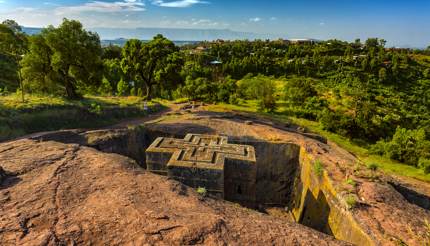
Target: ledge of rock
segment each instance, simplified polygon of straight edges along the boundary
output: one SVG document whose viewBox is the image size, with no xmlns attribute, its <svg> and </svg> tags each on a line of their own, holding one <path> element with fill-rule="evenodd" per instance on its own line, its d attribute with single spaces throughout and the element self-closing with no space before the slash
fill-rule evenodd
<svg viewBox="0 0 430 246">
<path fill-rule="evenodd" d="M 146 245 L 186 245 L 191 244 L 224 245 L 345 245 L 345 243 L 296 223 L 290 223 L 223 201 L 201 198 L 195 191 L 169 179 L 146 172 L 132 160 L 119 155 L 102 153 L 94 149 L 73 144 L 66 144 L 49 141 L 19 140 L 0 144 L 0 157 L 2 167 L 0 171 L 0 239 L 1 245 L 73 245 L 77 244 L 96 245 L 120 245 L 127 244 Z M 13 175 L 5 176 L 3 168 Z"/>
</svg>

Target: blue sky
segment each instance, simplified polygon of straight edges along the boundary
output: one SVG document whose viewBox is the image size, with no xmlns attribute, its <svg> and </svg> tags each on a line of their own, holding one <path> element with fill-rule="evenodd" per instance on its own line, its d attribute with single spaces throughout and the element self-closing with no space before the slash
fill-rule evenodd
<svg viewBox="0 0 430 246">
<path fill-rule="evenodd" d="M 353 40 L 357 38 L 380 37 L 388 40 L 388 44 L 394 46 L 402 46 L 425 47 L 430 45 L 430 0 L 297 0 L 293 1 L 287 0 L 77 0 L 61 1 L 47 0 L 43 1 L 25 0 L 0 0 L 0 20 L 10 18 L 17 20 L 21 24 L 27 26 L 45 26 L 49 24 L 58 25 L 64 17 L 81 20 L 87 28 L 100 27 L 158 27 L 227 29 L 250 32 L 276 34 L 280 37 L 299 38 L 309 37 L 323 39 L 336 38 L 344 40 Z"/>
</svg>

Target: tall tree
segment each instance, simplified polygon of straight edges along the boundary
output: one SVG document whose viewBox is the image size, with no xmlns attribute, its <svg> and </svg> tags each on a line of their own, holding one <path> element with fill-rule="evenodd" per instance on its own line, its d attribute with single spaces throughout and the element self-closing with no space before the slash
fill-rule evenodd
<svg viewBox="0 0 430 246">
<path fill-rule="evenodd" d="M 11 20 L 4 20 L 0 26 L 0 53 L 12 59 L 15 64 L 17 68 L 16 71 L 22 95 L 22 99 L 24 102 L 24 86 L 21 77 L 20 71 L 19 64 L 27 49 L 27 37 L 22 31 L 20 26 L 15 21 Z"/>
<path fill-rule="evenodd" d="M 127 41 L 123 49 L 121 67 L 126 75 L 133 79 L 142 86 L 142 90 L 146 92 L 146 96 L 148 99 L 151 95 L 152 90 L 155 85 L 159 85 L 163 83 L 167 83 L 175 74 L 179 74 L 183 61 L 179 53 L 179 48 L 175 46 L 175 44 L 161 35 L 157 35 L 151 41 L 147 43 L 134 39 Z"/>
<path fill-rule="evenodd" d="M 23 63 L 24 66 L 23 71 L 27 71 L 25 78 L 31 80 L 29 71 L 37 72 L 36 66 L 40 66 L 45 63 L 44 69 L 45 75 L 51 75 L 44 78 L 56 77 L 54 82 L 62 86 L 65 90 L 67 97 L 71 99 L 76 99 L 82 97 L 78 92 L 79 87 L 86 88 L 84 87 L 100 84 L 103 68 L 101 58 L 102 51 L 99 37 L 97 34 L 84 30 L 81 23 L 77 21 L 64 19 L 62 24 L 57 29 L 51 26 L 41 32 L 40 38 L 33 38 L 28 58 L 25 57 Z"/>
</svg>

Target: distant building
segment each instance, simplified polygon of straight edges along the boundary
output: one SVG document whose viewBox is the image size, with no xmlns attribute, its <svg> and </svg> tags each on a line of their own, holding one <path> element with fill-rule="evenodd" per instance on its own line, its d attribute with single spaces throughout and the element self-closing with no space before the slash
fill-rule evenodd
<svg viewBox="0 0 430 246">
<path fill-rule="evenodd" d="M 213 61 L 211 61 L 210 64 L 213 65 L 220 65 L 223 63 L 221 61 L 215 60 Z"/>
<path fill-rule="evenodd" d="M 321 40 L 313 39 L 288 39 L 283 41 L 287 42 L 285 43 L 294 44 L 314 44 L 322 42 Z"/>
</svg>

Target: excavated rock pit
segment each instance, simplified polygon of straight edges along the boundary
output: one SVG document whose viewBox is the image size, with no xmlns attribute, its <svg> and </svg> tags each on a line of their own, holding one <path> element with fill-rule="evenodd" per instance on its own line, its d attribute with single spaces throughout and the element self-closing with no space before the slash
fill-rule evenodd
<svg viewBox="0 0 430 246">
<path fill-rule="evenodd" d="M 134 159 L 141 167 L 146 168 L 146 150 L 157 137 L 165 137 L 183 139 L 187 133 L 229 136 L 229 143 L 248 145 L 255 147 L 257 171 L 254 204 L 241 204 L 262 211 L 270 211 L 275 207 L 288 222 L 292 220 L 309 227 L 333 236 L 338 239 L 358 245 L 396 245 L 400 243 L 411 245 L 420 245 L 430 238 L 430 234 L 425 227 L 426 219 L 430 221 L 430 214 L 424 205 L 420 207 L 408 201 L 422 196 L 416 195 L 408 200 L 397 192 L 405 193 L 375 174 L 363 169 L 355 170 L 357 160 L 347 152 L 327 144 L 323 138 L 314 135 L 293 133 L 265 124 L 256 124 L 250 125 L 242 120 L 233 119 L 229 117 L 215 117 L 211 115 L 194 115 L 188 118 L 174 118 L 152 123 L 132 129 L 125 129 L 90 131 L 66 131 L 34 135 L 32 139 L 46 141 L 51 140 L 88 146 L 104 152 L 120 154 Z M 347 178 L 352 178 L 358 183 L 354 188 L 344 183 Z M 323 162 L 322 170 L 316 172 L 314 164 L 318 161 Z M 353 209 L 346 201 L 346 196 L 355 200 Z M 239 192 L 241 191 L 236 187 L 224 187 Z"/>
</svg>

